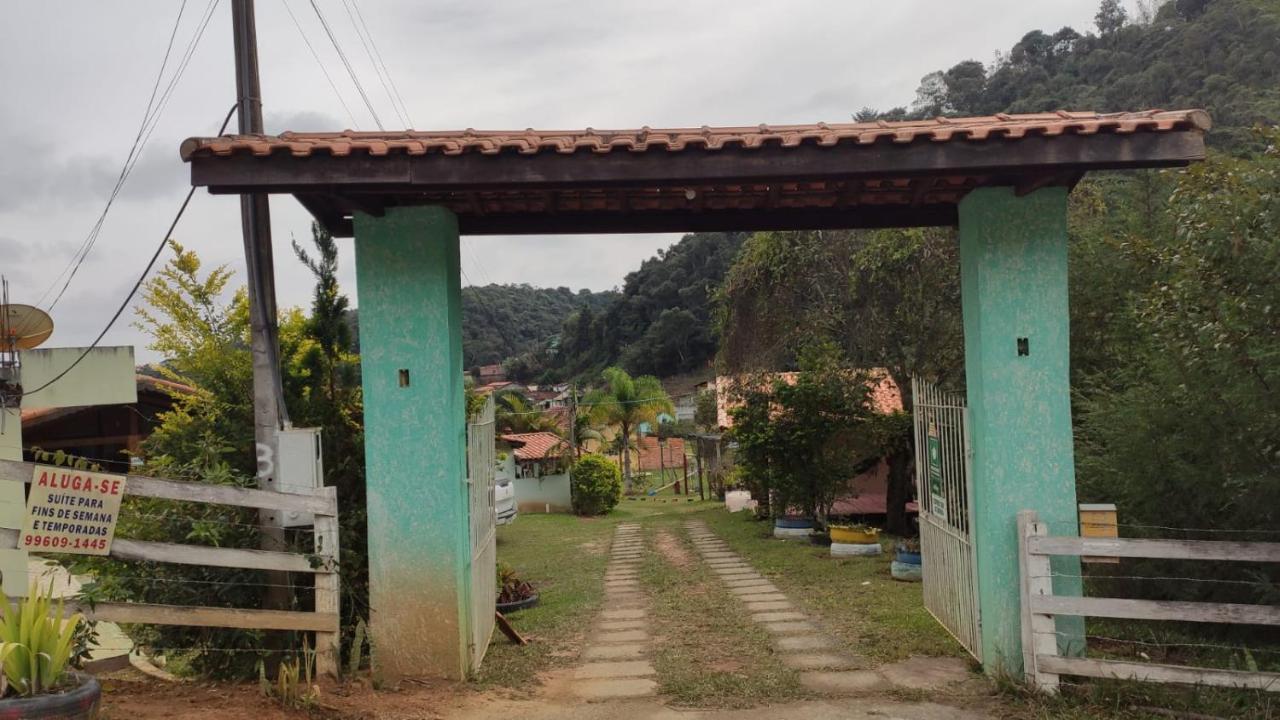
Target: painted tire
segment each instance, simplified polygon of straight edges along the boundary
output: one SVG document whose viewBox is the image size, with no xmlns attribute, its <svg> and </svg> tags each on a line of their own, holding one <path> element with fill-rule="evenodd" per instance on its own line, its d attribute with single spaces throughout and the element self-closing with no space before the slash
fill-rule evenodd
<svg viewBox="0 0 1280 720">
<path fill-rule="evenodd" d="M 919 582 L 922 578 L 922 565 L 905 564 L 895 561 L 891 563 L 891 576 L 896 580 L 907 582 Z"/>
<path fill-rule="evenodd" d="M 807 540 L 812 532 L 811 528 L 794 528 L 774 527 L 773 534 L 775 538 L 789 540 Z"/>
<path fill-rule="evenodd" d="M 831 546 L 831 555 L 837 557 L 860 556 L 873 556 L 881 554 L 882 549 L 879 543 L 854 544 L 833 542 Z"/>
<path fill-rule="evenodd" d="M 830 531 L 831 537 L 833 543 L 851 544 L 869 544 L 878 542 L 879 531 L 875 529 L 863 530 L 858 530 L 846 527 L 836 526 L 832 526 Z"/>
<path fill-rule="evenodd" d="M 496 610 L 505 614 L 533 607 L 537 605 L 539 601 L 539 595 L 535 594 L 522 600 L 508 603 L 496 603 Z"/>
<path fill-rule="evenodd" d="M 782 517 L 775 519 L 775 528 L 796 529 L 804 529 L 808 530 L 813 528 L 813 520 L 809 518 Z"/>
<path fill-rule="evenodd" d="M 78 686 L 65 692 L 22 698 L 8 698 L 0 701 L 0 720 L 38 719 L 43 718 L 62 720 L 94 720 L 98 718 L 101 695 L 101 687 L 98 681 L 90 675 L 69 671 L 67 675 L 79 682 Z"/>
<path fill-rule="evenodd" d="M 896 551 L 895 561 L 902 564 L 913 565 L 921 565 L 922 561 L 920 552 L 916 552 Z"/>
</svg>

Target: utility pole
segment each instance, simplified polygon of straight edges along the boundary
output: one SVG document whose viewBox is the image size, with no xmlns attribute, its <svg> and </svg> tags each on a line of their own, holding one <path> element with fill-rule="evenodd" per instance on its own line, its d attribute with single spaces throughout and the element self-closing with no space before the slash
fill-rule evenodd
<svg viewBox="0 0 1280 720">
<path fill-rule="evenodd" d="M 250 309 L 253 386 L 254 431 L 257 462 L 257 484 L 260 489 L 277 491 L 277 434 L 283 420 L 287 422 L 280 371 L 273 259 L 268 198 L 267 194 L 241 194 L 240 204 Z M 238 129 L 240 134 L 263 134 L 261 89 L 258 68 L 254 0 L 232 0 L 236 84 L 238 100 Z M 261 548 L 265 550 L 283 550 L 285 546 L 282 519 L 275 510 L 260 510 Z M 287 609 L 290 604 L 290 592 L 287 572 L 268 572 L 264 606 L 268 609 Z"/>
</svg>

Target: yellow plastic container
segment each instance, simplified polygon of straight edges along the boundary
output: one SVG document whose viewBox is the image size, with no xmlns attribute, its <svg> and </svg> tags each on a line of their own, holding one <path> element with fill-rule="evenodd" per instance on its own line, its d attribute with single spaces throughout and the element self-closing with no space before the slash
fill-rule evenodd
<svg viewBox="0 0 1280 720">
<path fill-rule="evenodd" d="M 879 530 L 875 528 L 860 529 L 847 526 L 831 526 L 830 535 L 832 543 L 851 544 L 866 544 L 877 543 Z"/>
</svg>

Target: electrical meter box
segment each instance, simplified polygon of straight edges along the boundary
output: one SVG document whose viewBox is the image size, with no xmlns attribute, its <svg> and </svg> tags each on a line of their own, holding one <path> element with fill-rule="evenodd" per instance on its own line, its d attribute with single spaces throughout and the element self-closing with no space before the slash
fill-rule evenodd
<svg viewBox="0 0 1280 720">
<path fill-rule="evenodd" d="M 323 486 L 323 472 L 320 428 L 291 428 L 278 431 L 278 457 L 276 482 L 279 491 L 302 494 L 314 494 L 317 489 Z M 281 514 L 283 527 L 300 527 L 314 525 L 314 516 L 310 512 L 288 511 Z"/>
</svg>

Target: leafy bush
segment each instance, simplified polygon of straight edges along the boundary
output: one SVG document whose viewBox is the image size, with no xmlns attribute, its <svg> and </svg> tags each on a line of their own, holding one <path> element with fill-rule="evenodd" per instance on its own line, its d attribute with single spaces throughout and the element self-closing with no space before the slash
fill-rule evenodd
<svg viewBox="0 0 1280 720">
<path fill-rule="evenodd" d="M 572 508 L 577 515 L 603 515 L 613 509 L 621 499 L 622 489 L 621 474 L 617 466 L 611 461 L 603 456 L 595 454 L 588 454 L 577 460 L 571 468 Z"/>
</svg>

